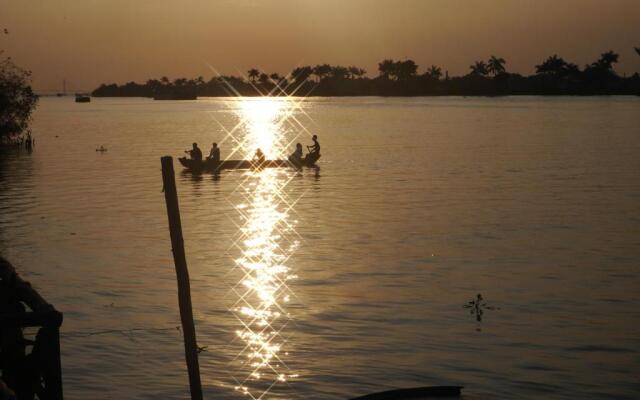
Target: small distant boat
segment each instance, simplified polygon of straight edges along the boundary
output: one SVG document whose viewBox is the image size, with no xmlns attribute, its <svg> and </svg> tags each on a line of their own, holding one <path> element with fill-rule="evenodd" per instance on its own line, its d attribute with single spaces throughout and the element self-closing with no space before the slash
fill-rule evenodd
<svg viewBox="0 0 640 400">
<path fill-rule="evenodd" d="M 215 162 L 209 159 L 201 161 L 196 161 L 185 157 L 181 157 L 177 160 L 188 170 L 195 172 L 218 172 L 223 170 L 240 169 L 253 169 L 276 168 L 282 168 L 291 167 L 295 168 L 308 167 L 315 167 L 315 162 L 319 159 L 319 155 L 316 157 L 306 158 L 302 160 L 302 163 L 296 163 L 290 160 L 266 160 L 261 163 L 250 160 L 226 160 Z"/>
<path fill-rule="evenodd" d="M 75 98 L 75 102 L 80 103 L 88 103 L 91 101 L 91 97 L 87 94 L 76 94 Z"/>
<path fill-rule="evenodd" d="M 107 150 L 107 148 L 102 145 L 98 148 L 96 148 L 96 152 L 106 152 Z"/>
</svg>

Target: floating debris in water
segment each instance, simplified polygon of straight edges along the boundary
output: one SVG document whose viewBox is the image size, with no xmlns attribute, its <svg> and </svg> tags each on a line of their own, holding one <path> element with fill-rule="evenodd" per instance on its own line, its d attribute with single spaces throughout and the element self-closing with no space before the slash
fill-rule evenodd
<svg viewBox="0 0 640 400">
<path fill-rule="evenodd" d="M 481 294 L 477 294 L 476 298 L 470 301 L 462 307 L 470 309 L 470 315 L 476 315 L 476 322 L 481 322 L 485 310 L 494 310 L 499 309 L 498 307 L 490 306 L 485 302 Z M 478 326 L 477 330 L 480 331 L 480 329 Z"/>
</svg>

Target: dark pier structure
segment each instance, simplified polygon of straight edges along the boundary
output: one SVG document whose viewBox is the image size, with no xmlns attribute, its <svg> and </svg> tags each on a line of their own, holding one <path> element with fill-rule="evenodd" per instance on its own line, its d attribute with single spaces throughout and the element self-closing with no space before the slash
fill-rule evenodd
<svg viewBox="0 0 640 400">
<path fill-rule="evenodd" d="M 20 400 L 43 399 L 63 400 L 60 351 L 59 330 L 64 316 L 50 304 L 27 282 L 20 277 L 10 263 L 0 255 L 0 398 L 16 398 Z M 31 339 L 25 337 L 23 328 L 38 327 L 35 338 Z"/>
</svg>

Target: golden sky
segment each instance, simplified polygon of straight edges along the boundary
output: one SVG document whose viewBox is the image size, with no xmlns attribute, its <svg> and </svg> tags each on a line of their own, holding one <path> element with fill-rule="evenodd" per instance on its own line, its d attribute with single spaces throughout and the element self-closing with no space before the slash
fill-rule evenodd
<svg viewBox="0 0 640 400">
<path fill-rule="evenodd" d="M 629 74 L 640 70 L 640 58 L 632 49 L 640 44 L 640 0 L 180 0 L 0 0 L 0 28 L 8 28 L 9 35 L 0 35 L 0 47 L 19 64 L 33 71 L 34 86 L 39 90 L 59 91 L 62 79 L 67 79 L 69 91 L 91 90 L 102 82 L 144 81 L 152 77 L 212 77 L 208 63 L 224 74 L 241 74 L 251 67 L 284 74 L 299 65 L 323 63 L 361 66 L 372 75 L 377 74 L 377 63 L 384 58 L 413 59 L 421 66 L 419 73 L 434 63 L 453 75 L 467 73 L 469 65 L 492 54 L 506 58 L 508 70 L 528 74 L 544 58 L 555 53 L 581 66 L 596 59 L 600 53 L 613 48 L 621 57 L 617 72 Z"/>
</svg>

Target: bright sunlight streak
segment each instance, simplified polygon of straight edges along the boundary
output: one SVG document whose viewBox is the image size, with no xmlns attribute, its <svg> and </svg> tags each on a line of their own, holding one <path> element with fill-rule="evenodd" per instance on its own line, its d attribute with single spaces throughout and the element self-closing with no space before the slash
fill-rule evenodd
<svg viewBox="0 0 640 400">
<path fill-rule="evenodd" d="M 247 126 L 248 140 L 245 147 L 251 156 L 257 148 L 260 148 L 268 159 L 278 158 L 283 152 L 279 145 L 281 133 L 279 123 L 283 116 L 281 115 L 285 107 L 282 101 L 276 101 L 269 99 L 264 100 L 259 98 L 255 100 L 243 100 L 240 104 L 240 110 Z"/>
<path fill-rule="evenodd" d="M 234 335 L 243 343 L 230 371 L 237 390 L 254 399 L 263 399 L 278 384 L 287 384 L 299 375 L 291 371 L 285 360 L 290 357 L 290 339 L 286 328 L 293 318 L 286 306 L 295 296 L 290 286 L 291 280 L 298 278 L 287 263 L 299 245 L 298 235 L 295 230 L 297 220 L 290 214 L 295 214 L 294 205 L 303 194 L 297 192 L 295 198 L 290 198 L 286 187 L 299 173 L 286 169 L 247 170 L 242 176 L 235 193 L 241 194 L 241 201 L 233 200 L 240 219 L 239 233 L 234 242 L 234 269 L 240 272 L 239 281 L 235 281 L 232 291 L 236 301 L 230 310 L 240 323 Z M 293 111 L 300 105 L 287 98 L 262 97 L 231 100 L 231 107 L 240 121 L 229 133 L 236 145 L 234 152 L 250 159 L 259 147 L 268 159 L 284 159 L 302 135 L 307 136 L 308 132 L 295 117 Z"/>
<path fill-rule="evenodd" d="M 293 143 L 286 138 L 290 137 L 292 125 L 290 120 L 295 106 L 294 102 L 285 97 L 260 97 L 258 98 L 243 98 L 237 102 L 235 109 L 241 123 L 242 140 L 238 141 L 237 151 L 246 159 L 251 159 L 259 147 L 268 159 L 285 159 Z"/>
</svg>

